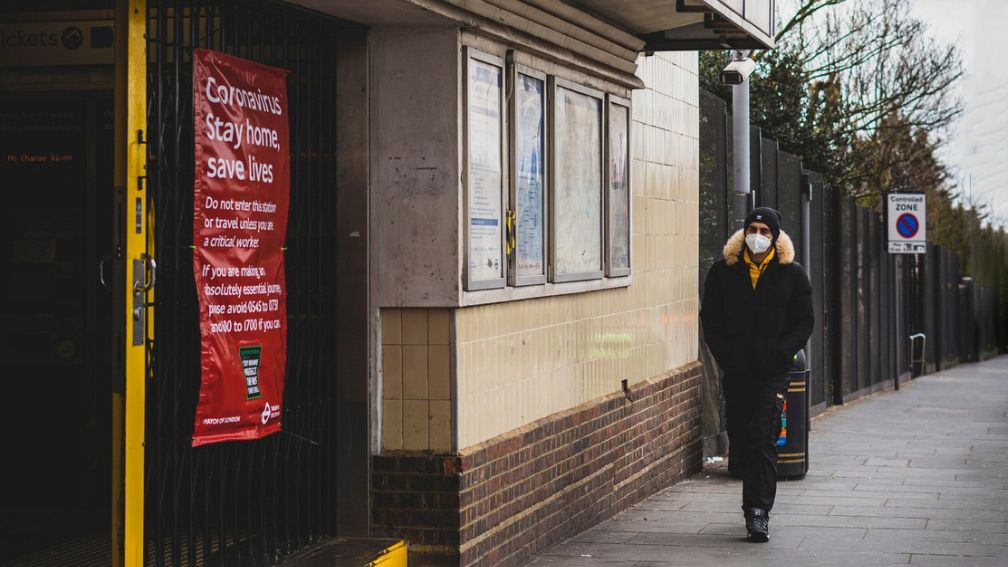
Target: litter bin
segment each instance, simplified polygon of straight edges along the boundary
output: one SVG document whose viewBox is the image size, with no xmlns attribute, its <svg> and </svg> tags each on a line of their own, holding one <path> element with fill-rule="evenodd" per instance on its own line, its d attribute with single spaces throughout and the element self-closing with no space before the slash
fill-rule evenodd
<svg viewBox="0 0 1008 567">
<path fill-rule="evenodd" d="M 809 445 L 810 414 L 808 390 L 809 382 L 809 372 L 805 353 L 802 349 L 795 355 L 794 364 L 788 376 L 788 385 L 785 397 L 785 410 L 781 420 L 784 424 L 777 445 L 777 475 L 779 479 L 796 480 L 804 478 L 809 467 L 808 455 Z"/>
</svg>

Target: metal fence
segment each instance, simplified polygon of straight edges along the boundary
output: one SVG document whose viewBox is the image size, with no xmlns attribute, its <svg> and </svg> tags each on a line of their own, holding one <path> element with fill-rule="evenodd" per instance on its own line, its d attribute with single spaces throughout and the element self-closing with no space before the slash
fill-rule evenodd
<svg viewBox="0 0 1008 567">
<path fill-rule="evenodd" d="M 156 235 L 153 254 L 159 260 L 154 340 L 148 353 L 150 374 L 147 391 L 146 458 L 146 562 L 152 565 L 274 565 L 285 555 L 334 531 L 337 504 L 332 481 L 336 474 L 335 379 L 340 373 L 332 349 L 340 320 L 331 291 L 337 278 L 332 217 L 336 213 L 335 98 L 336 71 L 331 39 L 341 32 L 337 21 L 270 1 L 204 0 L 194 2 L 150 0 L 148 126 L 150 132 L 148 173 Z M 289 92 L 291 172 L 290 213 L 286 259 L 288 326 L 288 363 L 283 404 L 285 432 L 256 441 L 191 447 L 194 413 L 200 382 L 199 338 L 192 261 L 193 172 L 192 50 L 196 47 L 210 48 L 291 70 Z"/>
<path fill-rule="evenodd" d="M 781 212 L 782 228 L 793 238 L 799 262 L 806 245 L 810 248 L 808 270 L 812 284 L 816 325 L 807 349 L 811 372 L 810 397 L 814 412 L 889 387 L 918 374 L 946 368 L 961 361 L 975 361 L 1005 350 L 1008 342 L 1008 300 L 1000 285 L 983 285 L 961 276 L 957 253 L 931 243 L 924 255 L 889 255 L 884 214 L 859 205 L 840 188 L 827 185 L 819 173 L 802 169 L 801 158 L 780 150 L 776 141 L 762 137 L 760 130 L 753 127 L 751 146 L 753 206 L 771 206 Z M 725 240 L 742 225 L 731 210 L 731 131 L 725 103 L 702 90 L 700 94 L 700 286 L 711 265 L 720 259 Z M 719 391 L 718 371 L 712 361 L 705 362 L 705 384 L 708 390 Z M 809 195 L 810 234 L 802 234 L 803 195 Z M 924 365 L 913 366 L 912 359 L 924 356 Z"/>
<path fill-rule="evenodd" d="M 725 189 L 729 186 L 730 171 L 730 122 L 723 103 L 719 98 L 700 90 L 700 143 L 699 163 L 700 171 L 699 214 L 699 279 L 701 283 L 700 296 L 703 297 L 702 285 L 709 269 L 721 257 L 729 226 L 736 224 L 730 220 L 732 212 L 731 194 Z M 703 437 L 712 443 L 725 428 L 717 366 L 702 339 L 701 328 L 700 359 L 704 366 L 704 378 L 702 390 L 703 418 Z M 705 453 L 721 453 L 724 447 L 705 447 Z"/>
</svg>

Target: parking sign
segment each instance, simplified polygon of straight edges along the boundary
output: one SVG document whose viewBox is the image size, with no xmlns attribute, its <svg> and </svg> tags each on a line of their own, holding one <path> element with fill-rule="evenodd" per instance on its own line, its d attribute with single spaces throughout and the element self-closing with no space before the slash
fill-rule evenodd
<svg viewBox="0 0 1008 567">
<path fill-rule="evenodd" d="M 921 193 L 891 193 L 887 195 L 888 201 L 887 215 L 889 253 L 896 254 L 926 254 L 926 202 L 925 195 Z"/>
</svg>

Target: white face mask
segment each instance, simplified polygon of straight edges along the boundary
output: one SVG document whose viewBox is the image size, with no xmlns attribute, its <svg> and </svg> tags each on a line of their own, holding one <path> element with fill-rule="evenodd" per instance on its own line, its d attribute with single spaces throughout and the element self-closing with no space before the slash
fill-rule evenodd
<svg viewBox="0 0 1008 567">
<path fill-rule="evenodd" d="M 745 240 L 748 247 L 753 254 L 761 254 L 767 251 L 770 247 L 771 243 L 770 239 L 760 234 L 754 233 L 746 236 Z"/>
</svg>

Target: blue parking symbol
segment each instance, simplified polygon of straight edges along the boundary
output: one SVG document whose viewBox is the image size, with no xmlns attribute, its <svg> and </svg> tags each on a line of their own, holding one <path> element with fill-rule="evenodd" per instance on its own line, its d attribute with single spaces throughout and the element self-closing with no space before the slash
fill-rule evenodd
<svg viewBox="0 0 1008 567">
<path fill-rule="evenodd" d="M 912 238 L 918 233 L 920 226 L 919 221 L 915 215 L 911 213 L 903 213 L 897 220 L 896 225 L 897 231 L 903 238 Z"/>
</svg>

